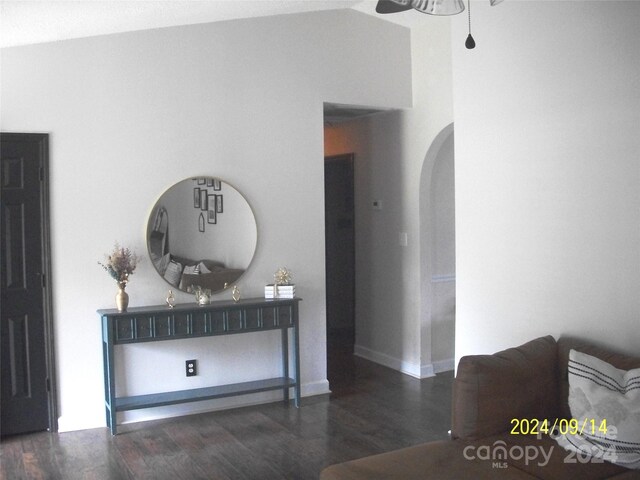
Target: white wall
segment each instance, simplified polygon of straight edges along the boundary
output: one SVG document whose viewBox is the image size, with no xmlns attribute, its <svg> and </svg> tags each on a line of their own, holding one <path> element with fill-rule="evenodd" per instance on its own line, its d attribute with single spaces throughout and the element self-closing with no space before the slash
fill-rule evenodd
<svg viewBox="0 0 640 480">
<path fill-rule="evenodd" d="M 411 31 L 411 47 L 413 78 L 413 109 L 382 113 L 364 119 L 325 129 L 325 154 L 330 155 L 355 151 L 356 267 L 356 354 L 418 377 L 433 375 L 432 347 L 431 290 L 423 287 L 421 276 L 424 270 L 431 272 L 430 261 L 421 248 L 422 224 L 421 208 L 431 209 L 427 202 L 421 203 L 422 171 L 427 170 L 427 193 L 431 185 L 431 172 L 435 158 L 425 161 L 426 154 L 437 135 L 452 122 L 450 35 L 450 19 L 434 17 L 423 27 Z M 401 232 L 407 233 L 408 246 L 399 246 L 399 236 Z M 372 200 L 382 201 L 382 210 L 372 209 Z M 449 338 L 449 360 L 453 359 L 453 339 Z"/>
<path fill-rule="evenodd" d="M 360 13 L 343 11 L 276 17 L 114 35 L 2 50 L 1 130 L 50 133 L 51 199 L 54 312 L 61 431 L 104 425 L 101 335 L 96 309 L 114 306 L 115 285 L 96 264 L 116 241 L 146 256 L 145 231 L 148 216 L 158 196 L 176 182 L 187 177 L 216 175 L 237 187 L 253 207 L 258 225 L 257 257 L 239 284 L 243 297 L 260 296 L 279 265 L 292 269 L 301 298 L 301 341 L 303 394 L 326 392 L 323 165 L 322 101 L 392 107 L 411 106 L 411 63 L 408 31 Z M 249 335 L 120 347 L 121 392 L 140 393 L 271 376 L 280 358 L 277 335 Z M 148 260 L 139 267 L 127 287 L 132 306 L 163 303 L 168 288 Z M 127 413 L 121 421 L 184 413 L 273 397 L 261 395 L 251 399 L 234 399 Z M 184 359 L 200 359 L 200 376 L 184 378 Z M 193 302 L 191 296 L 178 294 L 178 302 Z"/>
<path fill-rule="evenodd" d="M 478 46 L 474 51 L 464 50 L 465 26 L 456 23 L 453 34 L 456 173 L 457 297 L 456 357 L 474 353 L 489 353 L 544 335 L 576 335 L 635 354 L 640 347 L 640 87 L 640 2 L 505 2 L 494 8 L 474 2 L 473 30 Z"/>
</svg>

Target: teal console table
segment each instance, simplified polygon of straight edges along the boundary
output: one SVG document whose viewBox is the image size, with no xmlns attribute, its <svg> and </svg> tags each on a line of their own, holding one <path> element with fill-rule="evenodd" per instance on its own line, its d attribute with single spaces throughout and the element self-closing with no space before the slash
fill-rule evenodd
<svg viewBox="0 0 640 480">
<path fill-rule="evenodd" d="M 294 388 L 296 408 L 300 406 L 300 373 L 298 303 L 302 299 L 268 299 L 256 298 L 237 301 L 218 301 L 201 307 L 194 303 L 177 305 L 173 309 L 166 306 L 155 306 L 131 308 L 125 312 L 119 312 L 115 309 L 98 309 L 102 324 L 105 398 L 106 420 L 113 436 L 117 433 L 116 412 L 240 395 L 273 390 L 283 390 L 283 400 L 288 404 L 290 388 Z M 282 376 L 248 382 L 160 393 L 120 397 L 116 397 L 116 374 L 114 352 L 114 345 L 247 333 L 280 329 L 282 349 Z M 290 378 L 289 329 L 293 336 L 292 347 L 294 377 Z"/>
</svg>

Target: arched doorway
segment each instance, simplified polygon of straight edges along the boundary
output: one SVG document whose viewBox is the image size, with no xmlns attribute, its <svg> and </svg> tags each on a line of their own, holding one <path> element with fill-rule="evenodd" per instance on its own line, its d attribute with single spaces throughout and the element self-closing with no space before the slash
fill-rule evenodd
<svg viewBox="0 0 640 480">
<path fill-rule="evenodd" d="M 436 136 L 425 156 L 421 175 L 420 194 L 421 282 L 421 347 L 422 365 L 431 365 L 435 373 L 454 369 L 455 318 L 455 216 L 454 155 L 454 126 L 452 122 Z"/>
</svg>

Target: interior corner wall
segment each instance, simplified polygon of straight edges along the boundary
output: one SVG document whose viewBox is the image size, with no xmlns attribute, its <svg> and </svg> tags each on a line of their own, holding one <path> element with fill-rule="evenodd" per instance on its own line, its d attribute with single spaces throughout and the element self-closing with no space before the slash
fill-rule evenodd
<svg viewBox="0 0 640 480">
<path fill-rule="evenodd" d="M 422 311 L 432 301 L 430 293 L 421 289 L 421 276 L 427 262 L 421 251 L 421 175 L 427 151 L 438 134 L 453 121 L 451 89 L 450 22 L 449 18 L 429 18 L 429 22 L 411 32 L 411 43 L 413 86 L 413 108 L 382 113 L 325 129 L 325 151 L 327 155 L 355 152 L 356 274 L 356 354 L 416 377 L 430 376 L 434 373 L 431 339 L 431 318 L 423 318 Z M 407 246 L 401 246 L 399 239 L 401 233 L 407 233 Z M 380 201 L 382 208 L 378 211 L 371 206 L 374 200 Z M 453 359 L 453 347 L 448 356 Z"/>
<path fill-rule="evenodd" d="M 355 11 L 343 10 L 150 30 L 5 49 L 1 50 L 1 125 L 2 131 L 50 133 L 50 165 L 54 323 L 61 431 L 105 426 L 100 321 L 95 309 L 113 307 L 116 285 L 97 264 L 117 241 L 146 258 L 135 272 L 127 288 L 131 306 L 163 304 L 169 286 L 157 274 L 146 254 L 146 223 L 159 194 L 178 181 L 196 176 L 216 176 L 237 187 L 253 208 L 259 233 L 255 259 L 238 284 L 243 298 L 260 297 L 280 265 L 292 269 L 301 301 L 301 359 L 303 395 L 328 392 L 325 336 L 324 196 L 322 101 L 400 108 L 411 106 L 411 68 L 410 35 L 406 29 Z M 122 381 L 117 385 L 119 394 L 140 394 L 259 379 L 279 374 L 280 351 L 277 334 L 256 334 L 118 346 L 116 367 Z M 128 412 L 118 418 L 121 423 L 277 399 L 277 391 L 251 396 Z M 199 376 L 184 377 L 184 360 L 199 359 Z M 191 295 L 177 294 L 178 303 L 195 301 Z M 229 291 L 214 296 L 214 300 L 229 298 Z"/>
<path fill-rule="evenodd" d="M 456 360 L 465 354 L 491 353 L 545 334 L 576 336 L 635 355 L 640 347 L 640 94 L 640 29 L 640 3 L 621 1 L 564 2 L 521 2 L 506 2 L 491 8 L 483 3 L 474 4 L 474 35 L 478 47 L 468 52 L 459 41 L 453 44 L 456 171 L 457 297 Z M 454 38 L 464 39 L 466 26 L 458 24 L 453 29 Z"/>
</svg>

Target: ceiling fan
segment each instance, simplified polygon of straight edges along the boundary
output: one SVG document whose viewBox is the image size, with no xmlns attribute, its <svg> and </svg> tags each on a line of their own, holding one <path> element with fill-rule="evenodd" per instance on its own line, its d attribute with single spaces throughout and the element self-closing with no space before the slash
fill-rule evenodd
<svg viewBox="0 0 640 480">
<path fill-rule="evenodd" d="M 461 13 L 465 10 L 464 0 L 378 0 L 376 7 L 376 12 L 382 14 L 387 14 L 401 12 L 413 9 L 422 13 L 439 16 L 446 16 L 455 15 Z M 476 45 L 471 33 L 471 0 L 467 0 L 468 5 L 469 25 L 469 33 L 465 43 L 466 48 L 473 49 Z M 504 0 L 489 0 L 492 7 L 502 2 Z"/>
</svg>

